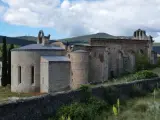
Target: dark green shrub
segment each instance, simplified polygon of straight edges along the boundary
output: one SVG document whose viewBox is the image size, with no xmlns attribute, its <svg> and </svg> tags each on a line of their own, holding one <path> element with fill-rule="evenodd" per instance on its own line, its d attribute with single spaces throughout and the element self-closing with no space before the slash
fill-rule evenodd
<svg viewBox="0 0 160 120">
<path fill-rule="evenodd" d="M 158 57 L 157 60 L 157 66 L 160 67 L 160 57 Z"/>
<path fill-rule="evenodd" d="M 143 88 L 142 90 L 142 86 L 134 84 L 136 85 L 132 86 L 130 93 L 130 97 L 141 97 L 147 95 L 147 90 L 146 92 Z"/>
<path fill-rule="evenodd" d="M 81 85 L 81 87 L 79 88 L 81 92 L 82 96 L 80 100 L 80 102 L 87 102 L 88 100 L 91 96 L 91 90 L 89 86 L 90 85 Z"/>
<path fill-rule="evenodd" d="M 6 37 L 4 37 L 3 40 L 3 44 L 2 48 L 3 46 L 2 53 L 2 73 L 1 82 L 2 86 L 6 86 L 7 84 L 7 69 L 8 71 L 7 66 L 7 50 L 6 41 Z"/>
<path fill-rule="evenodd" d="M 157 77 L 159 76 L 151 71 L 145 70 L 144 70 L 136 73 L 135 74 L 136 78 L 139 79 L 147 79 Z"/>
<path fill-rule="evenodd" d="M 93 98 L 93 97 L 89 99 L 87 103 L 74 103 L 68 106 L 64 106 L 59 109 L 56 115 L 56 119 L 58 120 L 61 116 L 68 117 L 68 115 L 71 119 L 72 120 L 92 120 L 96 117 L 95 116 L 99 115 L 103 113 L 103 111 L 108 109 L 108 105 L 103 101 L 96 98 Z"/>
<path fill-rule="evenodd" d="M 14 49 L 14 45 L 12 44 L 11 44 L 8 50 L 8 71 L 7 80 L 7 84 L 11 84 L 11 50 Z"/>
<path fill-rule="evenodd" d="M 79 89 L 83 91 L 88 91 L 90 87 L 89 85 L 81 85 Z"/>
<path fill-rule="evenodd" d="M 145 70 L 152 69 L 156 67 L 158 66 L 156 65 L 151 64 L 147 55 L 145 54 L 136 54 L 136 66 L 135 67 L 136 71 Z"/>
<path fill-rule="evenodd" d="M 116 103 L 116 101 L 119 97 L 119 90 L 115 87 L 111 86 L 113 87 L 110 87 L 104 88 L 104 95 L 105 99 L 109 105 L 112 105 Z"/>
</svg>

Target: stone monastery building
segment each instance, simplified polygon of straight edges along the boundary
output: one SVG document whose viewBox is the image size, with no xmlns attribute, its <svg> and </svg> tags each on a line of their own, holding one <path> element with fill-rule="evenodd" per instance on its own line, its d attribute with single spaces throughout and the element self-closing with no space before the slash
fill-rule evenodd
<svg viewBox="0 0 160 120">
<path fill-rule="evenodd" d="M 70 89 L 74 89 L 78 88 L 82 84 L 95 83 L 99 83 L 107 80 L 110 78 L 119 76 L 124 73 L 128 72 L 133 73 L 135 66 L 135 54 L 137 53 L 144 54 L 148 55 L 151 63 L 154 64 L 156 63 L 156 53 L 152 51 L 152 47 L 153 41 L 151 36 L 146 35 L 145 31 L 139 29 L 134 32 L 133 36 L 129 37 L 125 37 L 103 38 L 91 38 L 88 45 L 65 45 L 61 42 L 56 42 L 51 44 L 49 40 L 51 35 L 45 37 L 43 31 L 40 31 L 37 40 L 37 44 L 32 44 L 18 48 L 12 50 L 11 55 L 11 62 L 12 66 L 11 71 L 12 72 L 11 89 L 12 92 L 35 92 L 50 93 Z"/>
</svg>

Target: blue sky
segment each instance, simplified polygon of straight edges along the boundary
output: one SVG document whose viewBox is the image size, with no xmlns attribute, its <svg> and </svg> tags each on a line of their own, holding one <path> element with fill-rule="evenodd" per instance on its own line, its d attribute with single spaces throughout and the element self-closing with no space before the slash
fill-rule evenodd
<svg viewBox="0 0 160 120">
<path fill-rule="evenodd" d="M 27 35 L 32 36 L 37 36 L 37 34 L 41 29 L 45 31 L 46 34 L 51 34 L 52 36 L 52 38 L 56 38 L 56 39 L 60 38 L 64 38 L 66 37 L 65 34 L 63 34 L 57 33 L 55 29 L 53 28 L 36 27 L 32 27 L 21 25 L 16 25 L 7 23 L 6 21 L 0 20 L 0 35 L 9 36 L 23 36 Z M 0 5 L 2 5 L 6 7 L 9 7 L 7 3 L 5 3 L 0 0 Z"/>
<path fill-rule="evenodd" d="M 51 34 L 53 38 L 53 35 L 55 39 L 60 38 L 65 38 L 65 35 L 55 32 L 57 31 L 53 28 L 49 28 L 37 27 L 39 28 L 25 26 L 13 25 L 9 24 L 6 22 L 2 21 L 1 23 L 0 21 L 0 35 L 11 36 L 27 36 L 25 35 L 30 36 L 37 36 L 37 35 L 39 31 L 39 30 L 43 29 L 41 30 L 45 31 L 46 35 Z"/>
<path fill-rule="evenodd" d="M 37 36 L 39 30 L 42 29 L 46 34 L 51 34 L 52 39 L 56 39 L 94 33 L 101 32 L 105 32 L 114 35 L 126 35 L 131 36 L 135 30 L 140 28 L 146 30 L 147 34 L 152 35 L 157 42 L 160 42 L 160 6 L 160 0 L 151 1 L 141 0 L 129 0 L 131 1 L 125 0 L 0 0 L 0 35 L 13 36 L 22 36 L 26 35 L 33 36 Z"/>
</svg>

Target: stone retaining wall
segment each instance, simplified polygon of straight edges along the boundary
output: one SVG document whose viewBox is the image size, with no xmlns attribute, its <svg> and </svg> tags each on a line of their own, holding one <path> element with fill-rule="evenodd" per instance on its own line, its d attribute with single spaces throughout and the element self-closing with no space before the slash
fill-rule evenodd
<svg viewBox="0 0 160 120">
<path fill-rule="evenodd" d="M 65 104 L 69 104 L 76 100 L 82 99 L 83 93 L 79 90 L 75 91 L 71 91 L 58 93 L 45 95 L 37 97 L 33 97 L 16 101 L 17 102 L 13 102 L 2 104 L 0 104 L 0 120 L 47 120 L 48 116 L 53 116 L 56 112 L 56 110 Z M 153 78 L 155 79 L 151 79 L 136 81 L 133 82 L 120 84 L 108 86 L 100 86 L 92 88 L 92 95 L 100 98 L 105 100 L 107 98 L 108 94 L 105 94 L 107 89 L 110 88 L 116 88 L 118 92 L 117 93 L 118 96 L 116 97 L 124 98 L 121 96 L 130 96 L 133 86 L 140 86 L 145 90 L 150 90 L 158 86 L 159 87 L 160 82 L 160 78 Z M 114 92 L 116 91 L 111 91 Z"/>
</svg>

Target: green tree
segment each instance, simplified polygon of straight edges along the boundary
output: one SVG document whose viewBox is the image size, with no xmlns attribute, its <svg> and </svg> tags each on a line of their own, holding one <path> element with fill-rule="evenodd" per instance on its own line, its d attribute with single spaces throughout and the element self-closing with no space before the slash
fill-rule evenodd
<svg viewBox="0 0 160 120">
<path fill-rule="evenodd" d="M 11 44 L 8 50 L 8 73 L 7 78 L 8 76 L 7 80 L 7 84 L 11 84 L 11 50 L 15 47 L 13 46 L 15 45 Z"/>
<path fill-rule="evenodd" d="M 136 57 L 136 71 L 145 70 L 150 68 L 151 66 L 151 64 L 150 64 L 148 56 L 145 54 L 138 54 L 137 52 Z"/>
<path fill-rule="evenodd" d="M 2 53 L 2 75 L 1 82 L 2 86 L 6 86 L 7 84 L 7 50 L 6 41 L 6 37 L 4 37 L 3 40 Z"/>
</svg>

